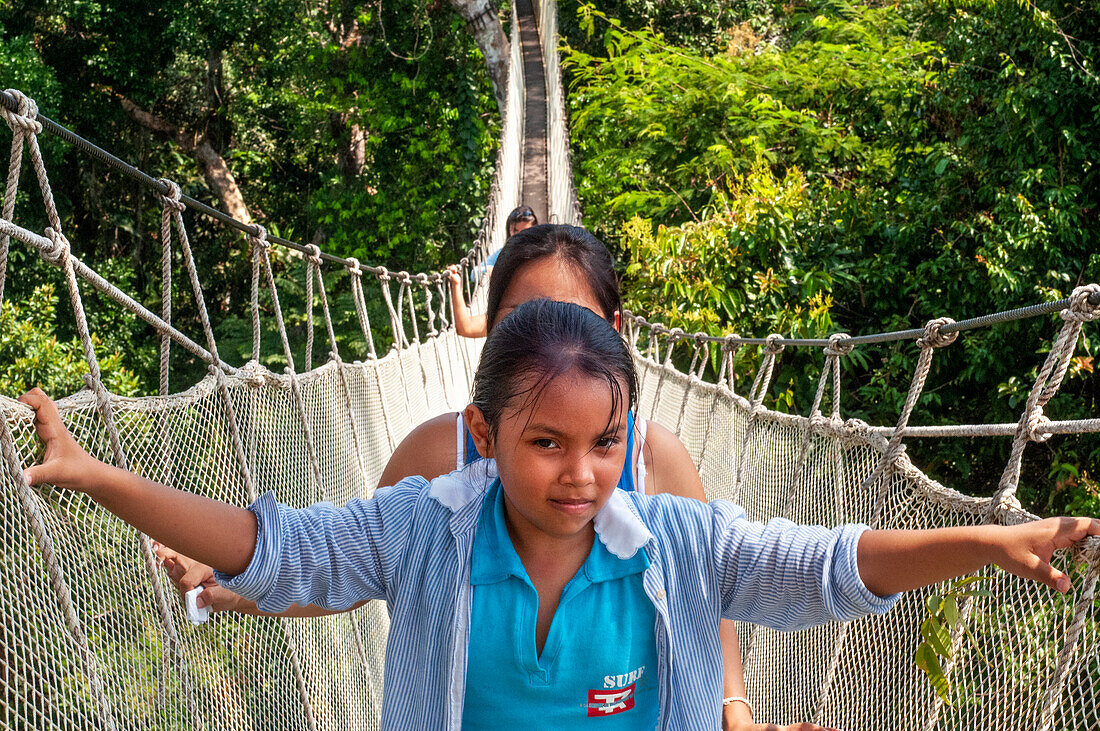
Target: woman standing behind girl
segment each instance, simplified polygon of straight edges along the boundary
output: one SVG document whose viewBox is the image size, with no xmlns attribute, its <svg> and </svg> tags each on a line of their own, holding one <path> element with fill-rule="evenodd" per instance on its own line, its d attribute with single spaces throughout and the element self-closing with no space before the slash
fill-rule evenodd
<svg viewBox="0 0 1100 731">
<path fill-rule="evenodd" d="M 506 315 L 525 301 L 540 298 L 575 303 L 591 310 L 619 329 L 621 325 L 621 295 L 612 257 L 603 244 L 585 229 L 566 225 L 542 224 L 516 232 L 502 250 L 489 283 L 486 316 L 490 329 Z M 637 420 L 631 412 L 628 417 L 628 457 L 618 487 L 653 494 L 663 492 L 705 500 L 705 493 L 692 460 L 676 436 L 655 422 Z M 460 468 L 480 458 L 459 413 L 451 412 L 430 420 L 415 428 L 396 448 L 380 478 L 379 485 L 390 485 L 416 473 L 430 478 Z"/>
<path fill-rule="evenodd" d="M 480 452 L 491 458 L 430 482 L 415 476 L 339 508 L 325 502 L 300 510 L 277 504 L 269 491 L 247 510 L 152 482 L 93 459 L 68 434 L 54 404 L 38 389 L 20 397 L 36 411 L 35 427 L 46 448 L 43 464 L 26 468 L 27 482 L 80 490 L 146 534 L 216 567 L 223 581 L 270 613 L 311 604 L 339 611 L 371 598 L 387 600 L 391 615 L 384 680 L 382 727 L 398 729 L 487 729 L 525 727 L 534 719 L 555 730 L 588 727 L 596 717 L 601 729 L 698 729 L 718 726 L 722 659 L 716 616 L 790 630 L 889 610 L 898 594 L 980 569 L 991 563 L 1066 593 L 1071 580 L 1049 564 L 1053 552 L 1100 531 L 1099 520 L 1058 518 L 1014 526 L 984 525 L 916 531 L 870 530 L 867 526 L 811 527 L 776 518 L 766 524 L 748 522 L 743 510 L 726 501 L 701 502 L 614 489 L 626 454 L 626 414 L 637 396 L 633 361 L 620 337 L 605 321 L 577 305 L 540 300 L 523 304 L 499 324 L 486 342 L 465 417 Z"/>
</svg>

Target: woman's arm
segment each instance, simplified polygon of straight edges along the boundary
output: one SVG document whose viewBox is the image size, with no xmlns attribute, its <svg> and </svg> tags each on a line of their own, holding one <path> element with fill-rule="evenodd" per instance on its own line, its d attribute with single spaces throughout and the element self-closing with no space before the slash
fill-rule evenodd
<svg viewBox="0 0 1100 731">
<path fill-rule="evenodd" d="M 248 510 L 162 485 L 96 460 L 76 442 L 63 424 L 56 406 L 41 389 L 35 388 L 19 398 L 36 411 L 35 428 L 46 446 L 42 464 L 27 468 L 24 473 L 29 484 L 51 483 L 61 488 L 84 492 L 109 511 L 158 541 L 180 547 L 185 552 L 227 574 L 240 574 L 249 565 L 255 547 L 258 527 L 256 517 Z"/>
<path fill-rule="evenodd" d="M 163 567 L 181 595 L 201 586 L 203 590 L 196 598 L 196 603 L 199 608 L 209 607 L 213 612 L 233 611 L 238 613 L 257 616 L 276 616 L 296 618 L 308 618 L 326 616 L 354 610 L 366 604 L 366 601 L 361 601 L 344 610 L 330 610 L 312 605 L 291 607 L 285 611 L 275 614 L 260 611 L 255 602 L 246 599 L 228 589 L 217 584 L 211 567 L 193 560 L 163 545 L 155 544 L 154 549 Z"/>
<path fill-rule="evenodd" d="M 457 266 L 451 265 L 447 270 L 450 281 L 450 288 L 453 317 L 457 334 L 461 336 L 473 338 L 487 336 L 487 324 L 485 314 L 473 315 L 470 311 L 464 296 L 461 279 L 461 273 Z"/>
<path fill-rule="evenodd" d="M 918 588 L 974 572 L 992 563 L 1016 575 L 1041 582 L 1062 593 L 1070 590 L 1070 578 L 1049 563 L 1054 551 L 1066 548 L 1090 535 L 1100 535 L 1100 520 L 1089 518 L 1072 518 L 1062 517 L 1030 522 L 1014 526 L 988 525 L 920 530 L 867 531 L 860 538 L 857 555 L 860 576 L 869 590 L 880 596 Z"/>
</svg>

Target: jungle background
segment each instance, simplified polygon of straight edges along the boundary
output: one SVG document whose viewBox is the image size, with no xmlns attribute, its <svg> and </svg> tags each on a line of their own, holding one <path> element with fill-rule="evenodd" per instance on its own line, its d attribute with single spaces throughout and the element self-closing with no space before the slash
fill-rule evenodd
<svg viewBox="0 0 1100 731">
<path fill-rule="evenodd" d="M 832 0 L 602 0 L 593 4 L 564 0 L 560 5 L 575 176 L 586 224 L 613 249 L 620 264 L 627 307 L 654 322 L 717 334 L 820 336 L 908 328 L 945 314 L 958 319 L 1064 297 L 1078 284 L 1100 279 L 1100 0 L 901 0 L 891 3 Z M 32 95 L 43 113 L 156 177 L 175 179 L 190 196 L 263 224 L 273 233 L 391 269 L 436 270 L 460 257 L 473 242 L 491 180 L 499 123 L 493 73 L 459 1 L 189 0 L 159 7 L 132 0 L 0 0 L 0 62 L 4 85 Z M 148 191 L 49 135 L 40 137 L 65 228 L 76 254 L 155 310 L 160 302 L 160 205 Z M 938 353 L 913 424 L 1015 422 L 1059 319 L 1049 316 L 967 333 Z M 56 395 L 79 389 L 84 365 L 56 270 L 15 244 L 0 319 L 0 391 L 12 396 L 37 383 Z M 187 217 L 224 357 L 249 358 L 248 261 L 244 239 L 201 217 Z M 1027 451 L 1019 497 L 1033 511 L 1100 514 L 1096 436 L 1056 437 Z M 844 415 L 892 425 L 901 409 L 917 355 L 912 342 L 858 349 L 845 360 Z M 87 295 L 108 386 L 122 395 L 156 392 L 157 342 L 145 325 Z M 991 494 L 1008 453 L 1008 439 L 909 441 L 910 455 L 933 477 L 972 494 Z M 1095 416 L 1099 408 L 1093 327 L 1085 326 L 1085 341 L 1047 415 L 1054 419 Z M 768 404 L 804 415 L 812 400 L 821 354 L 785 351 Z M 277 257 L 285 310 L 302 313 L 303 282 L 300 259 Z M 16 221 L 38 231 L 46 224 L 25 172 Z M 178 384 L 201 373 L 201 366 L 179 352 L 172 361 Z M 267 366 L 282 367 L 276 332 L 265 332 Z M 366 352 L 351 325 L 339 329 L 352 356 Z M 218 160 L 232 173 L 236 195 L 210 175 Z M 180 292 L 174 319 L 194 319 L 194 305 Z M 746 348 L 736 364 L 740 376 L 750 375 L 757 357 Z M 350 298 L 333 303 L 345 324 L 355 316 Z M 305 319 L 290 319 L 296 343 L 304 342 Z M 492 6 L 506 22 L 508 5 Z"/>
</svg>

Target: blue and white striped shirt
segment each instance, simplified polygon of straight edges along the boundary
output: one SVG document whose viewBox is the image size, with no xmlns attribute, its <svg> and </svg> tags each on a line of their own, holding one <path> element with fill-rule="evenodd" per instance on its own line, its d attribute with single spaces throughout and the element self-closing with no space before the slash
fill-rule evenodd
<svg viewBox="0 0 1100 731">
<path fill-rule="evenodd" d="M 471 601 L 470 570 L 473 539 L 485 492 L 496 476 L 495 461 L 484 460 L 430 482 L 416 476 L 339 508 L 325 502 L 297 510 L 277 503 L 269 492 L 251 506 L 260 526 L 250 566 L 239 577 L 216 575 L 221 584 L 256 602 L 262 611 L 280 612 L 294 604 L 343 609 L 365 599 L 386 599 L 391 617 L 385 665 L 382 719 L 383 729 L 460 729 L 462 717 Z M 625 559 L 644 547 L 651 562 L 644 575 L 645 592 L 655 607 L 661 729 L 718 728 L 723 686 L 719 616 L 789 631 L 889 610 L 898 597 L 875 597 L 861 582 L 856 565 L 857 542 L 866 526 L 811 527 L 776 518 L 764 524 L 747 521 L 743 509 L 725 501 L 702 502 L 664 495 L 648 496 L 616 490 L 594 521 L 597 536 L 613 554 Z"/>
</svg>

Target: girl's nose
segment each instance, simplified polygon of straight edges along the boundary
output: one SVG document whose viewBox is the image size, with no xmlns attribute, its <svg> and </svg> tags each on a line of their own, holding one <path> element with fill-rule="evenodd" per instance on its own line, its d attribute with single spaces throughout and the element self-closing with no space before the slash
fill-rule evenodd
<svg viewBox="0 0 1100 731">
<path fill-rule="evenodd" d="M 593 453 L 590 451 L 571 460 L 564 466 L 560 480 L 564 484 L 579 487 L 584 487 L 592 484 L 595 480 Z"/>
</svg>

